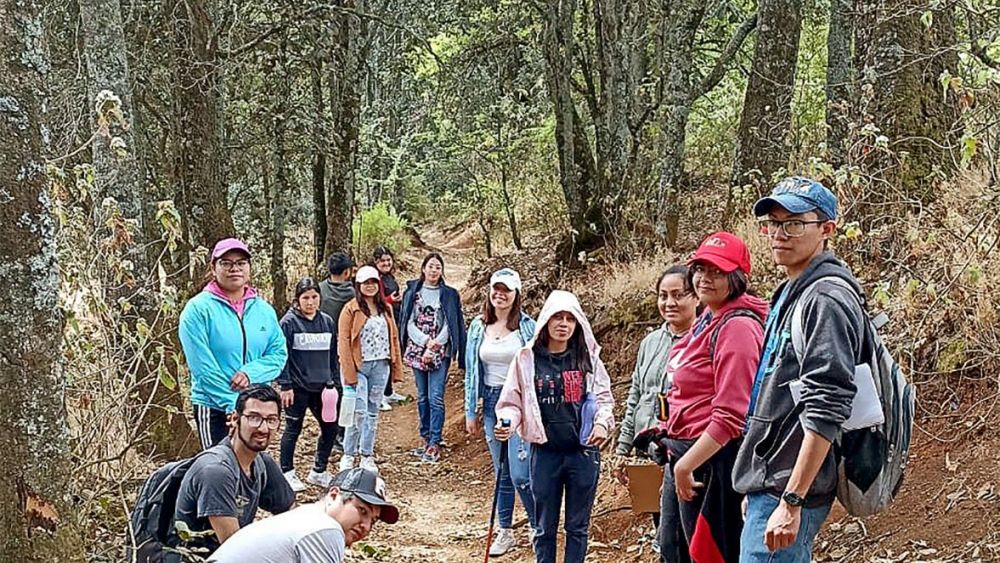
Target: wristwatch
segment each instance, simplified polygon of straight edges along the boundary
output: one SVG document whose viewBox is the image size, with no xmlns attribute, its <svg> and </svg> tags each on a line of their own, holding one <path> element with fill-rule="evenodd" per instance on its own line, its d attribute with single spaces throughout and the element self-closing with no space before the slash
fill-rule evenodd
<svg viewBox="0 0 1000 563">
<path fill-rule="evenodd" d="M 786 502 L 789 506 L 796 507 L 800 507 L 804 505 L 805 499 L 801 496 L 795 493 L 790 491 L 785 491 L 782 495 L 781 499 Z"/>
</svg>

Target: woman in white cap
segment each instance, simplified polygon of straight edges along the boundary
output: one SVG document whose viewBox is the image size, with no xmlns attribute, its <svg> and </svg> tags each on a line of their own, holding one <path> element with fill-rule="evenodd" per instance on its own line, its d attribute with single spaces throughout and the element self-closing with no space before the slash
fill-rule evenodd
<svg viewBox="0 0 1000 563">
<path fill-rule="evenodd" d="M 374 472 L 378 471 L 374 456 L 374 450 L 380 405 L 386 384 L 390 377 L 400 382 L 402 374 L 402 358 L 396 324 L 391 306 L 386 303 L 382 292 L 379 273 L 373 266 L 363 266 L 358 270 L 355 280 L 355 298 L 344 305 L 338 323 L 338 349 L 341 374 L 346 396 L 353 387 L 357 396 L 353 425 L 347 428 L 344 439 L 344 454 L 340 463 L 340 471 L 353 468 L 359 453 L 361 457 L 360 467 Z"/>
<path fill-rule="evenodd" d="M 191 376 L 193 412 L 202 449 L 207 449 L 228 435 L 227 416 L 234 410 L 238 392 L 252 384 L 269 383 L 281 373 L 287 359 L 285 338 L 274 310 L 250 284 L 251 254 L 245 243 L 233 238 L 218 241 L 213 250 L 206 284 L 201 292 L 187 301 L 179 320 L 179 336 Z"/>
<path fill-rule="evenodd" d="M 465 415 L 467 432 L 474 436 L 478 435 L 482 423 L 499 487 L 497 507 L 500 529 L 490 547 L 490 556 L 507 554 L 516 544 L 512 531 L 515 491 L 522 500 L 532 531 L 535 525 L 534 503 L 531 494 L 529 471 L 530 445 L 515 435 L 505 444 L 495 438 L 493 429 L 497 425 L 496 406 L 511 363 L 517 352 L 535 335 L 535 321 L 521 310 L 522 284 L 519 274 L 511 268 L 502 268 L 491 276 L 488 294 L 481 314 L 472 321 L 467 334 L 467 347 L 465 357 Z M 501 465 L 501 450 L 507 448 L 507 462 Z M 480 398 L 482 402 L 482 412 L 478 412 Z"/>
</svg>

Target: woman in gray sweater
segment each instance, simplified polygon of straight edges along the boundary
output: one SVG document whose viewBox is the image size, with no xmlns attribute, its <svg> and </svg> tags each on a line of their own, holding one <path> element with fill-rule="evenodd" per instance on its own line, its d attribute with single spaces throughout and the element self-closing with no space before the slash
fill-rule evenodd
<svg viewBox="0 0 1000 563">
<path fill-rule="evenodd" d="M 645 337 L 640 344 L 634 369 L 624 417 L 621 424 L 616 453 L 619 457 L 614 472 L 621 483 L 628 484 L 624 468 L 633 452 L 633 440 L 641 431 L 656 425 L 659 414 L 659 395 L 668 391 L 670 384 L 666 376 L 666 364 L 672 347 L 687 333 L 697 316 L 698 299 L 688 280 L 688 268 L 683 265 L 673 265 L 661 275 L 655 288 L 659 314 L 664 320 L 664 324 Z M 635 455 L 642 458 L 648 458 L 647 452 L 635 451 Z M 659 514 L 653 513 L 654 526 L 659 526 Z"/>
</svg>

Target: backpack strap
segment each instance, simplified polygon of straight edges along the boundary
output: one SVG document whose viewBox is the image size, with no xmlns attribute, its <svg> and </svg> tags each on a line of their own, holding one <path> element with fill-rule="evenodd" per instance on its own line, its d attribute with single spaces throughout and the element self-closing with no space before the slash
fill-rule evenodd
<svg viewBox="0 0 1000 563">
<path fill-rule="evenodd" d="M 764 321 L 758 313 L 750 309 L 744 308 L 732 310 L 723 315 L 718 324 L 713 329 L 710 335 L 709 347 L 710 357 L 714 364 L 714 358 L 718 339 L 722 329 L 726 322 L 734 318 L 743 317 L 750 318 L 757 322 L 763 329 Z"/>
<path fill-rule="evenodd" d="M 800 360 L 803 356 L 805 347 L 805 340 L 803 316 L 803 310 L 806 302 L 816 290 L 820 282 L 828 281 L 847 289 L 857 298 L 863 312 L 865 309 L 865 300 L 848 281 L 841 277 L 837 276 L 824 276 L 810 283 L 801 293 L 795 303 L 791 317 L 791 340 L 796 357 Z"/>
</svg>

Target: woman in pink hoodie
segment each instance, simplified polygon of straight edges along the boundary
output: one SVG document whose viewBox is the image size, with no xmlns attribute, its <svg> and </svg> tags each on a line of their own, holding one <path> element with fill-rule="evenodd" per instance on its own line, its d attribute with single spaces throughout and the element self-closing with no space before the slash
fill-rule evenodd
<svg viewBox="0 0 1000 563">
<path fill-rule="evenodd" d="M 537 526 L 534 542 L 537 563 L 556 563 L 556 538 L 561 507 L 565 498 L 565 563 L 582 563 L 586 556 L 591 512 L 596 492 L 600 466 L 599 448 L 606 442 L 614 425 L 613 402 L 608 374 L 600 358 L 600 347 L 576 297 L 572 293 L 556 290 L 549 295 L 539 316 L 536 335 L 515 355 L 495 409 L 498 422 L 495 431 L 495 438 L 505 442 L 515 430 L 524 440 L 533 444 L 530 465 L 532 494 L 535 504 Z"/>
<path fill-rule="evenodd" d="M 661 498 L 661 522 L 659 533 L 662 561 L 667 562 L 738 562 L 740 534 L 742 530 L 741 497 L 733 490 L 731 474 L 744 428 L 751 390 L 763 342 L 763 324 L 768 312 L 768 303 L 748 292 L 748 276 L 751 269 L 750 254 L 744 242 L 732 233 L 720 232 L 707 237 L 688 261 L 690 280 L 705 310 L 690 331 L 671 351 L 667 366 L 669 384 L 667 421 L 663 426 L 666 438 L 661 440 L 669 466 L 665 472 Z"/>
</svg>

